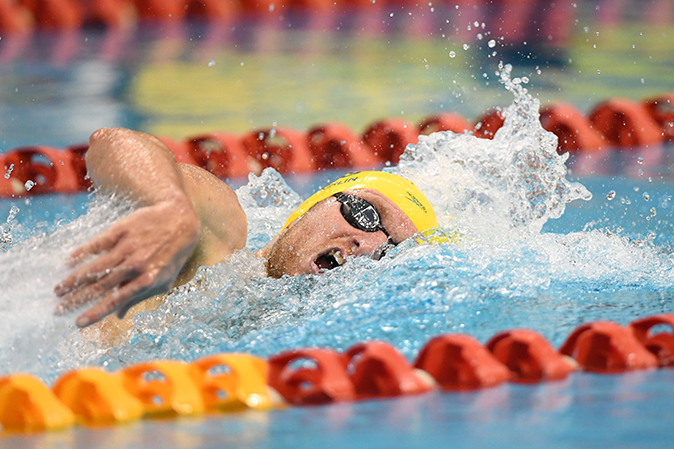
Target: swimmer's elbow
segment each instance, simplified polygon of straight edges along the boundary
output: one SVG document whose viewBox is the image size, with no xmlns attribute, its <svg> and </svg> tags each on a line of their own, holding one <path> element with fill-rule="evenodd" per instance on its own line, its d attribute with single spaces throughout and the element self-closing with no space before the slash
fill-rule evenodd
<svg viewBox="0 0 674 449">
<path fill-rule="evenodd" d="M 124 137 L 128 137 L 131 132 L 130 130 L 122 128 L 100 128 L 91 134 L 89 141 L 90 147 L 94 147 L 101 143 L 107 142 L 111 142 Z"/>
</svg>

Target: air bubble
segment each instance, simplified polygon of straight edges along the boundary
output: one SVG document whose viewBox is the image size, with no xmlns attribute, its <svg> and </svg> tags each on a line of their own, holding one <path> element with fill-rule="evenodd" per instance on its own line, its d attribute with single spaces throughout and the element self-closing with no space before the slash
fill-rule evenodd
<svg viewBox="0 0 674 449">
<path fill-rule="evenodd" d="M 646 192 L 644 192 L 643 195 L 642 195 L 645 201 L 649 201 L 650 199 L 650 195 Z"/>
<path fill-rule="evenodd" d="M 470 46 L 469 44 L 465 44 L 464 42 L 463 47 L 464 48 L 462 49 L 467 50 L 471 47 Z"/>
<path fill-rule="evenodd" d="M 455 58 L 456 54 L 454 51 L 450 51 L 449 54 L 450 58 Z"/>
<path fill-rule="evenodd" d="M 26 191 L 30 191 L 35 185 L 36 183 L 31 180 L 27 180 L 24 185 L 26 190 Z"/>
<path fill-rule="evenodd" d="M 616 192 L 613 190 L 611 190 L 607 195 L 607 199 L 610 201 L 614 199 L 616 195 Z"/>
<path fill-rule="evenodd" d="M 496 44 L 496 41 L 493 39 L 491 39 L 488 43 L 488 47 L 490 48 L 494 48 Z"/>
<path fill-rule="evenodd" d="M 211 67 L 215 66 L 216 65 L 216 61 L 213 59 L 212 59 L 208 62 L 208 66 Z"/>
</svg>

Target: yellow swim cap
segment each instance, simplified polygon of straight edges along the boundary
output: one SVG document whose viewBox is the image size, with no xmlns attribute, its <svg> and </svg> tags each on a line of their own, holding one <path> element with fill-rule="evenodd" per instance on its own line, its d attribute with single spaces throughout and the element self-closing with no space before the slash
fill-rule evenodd
<svg viewBox="0 0 674 449">
<path fill-rule="evenodd" d="M 353 189 L 373 189 L 383 194 L 399 207 L 415 225 L 418 231 L 423 231 L 437 227 L 438 225 L 434 210 L 427 198 L 412 182 L 394 174 L 378 171 L 363 171 L 349 174 L 335 181 L 311 196 L 294 211 L 285 223 L 284 228 L 288 227 L 291 223 L 303 215 L 312 207 L 319 202 L 332 196 L 337 193 Z"/>
</svg>

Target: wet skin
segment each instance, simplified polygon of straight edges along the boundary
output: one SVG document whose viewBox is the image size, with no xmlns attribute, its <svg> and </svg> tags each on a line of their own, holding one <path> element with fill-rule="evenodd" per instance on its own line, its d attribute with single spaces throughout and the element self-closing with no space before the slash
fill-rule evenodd
<svg viewBox="0 0 674 449">
<path fill-rule="evenodd" d="M 383 231 L 369 232 L 363 231 L 352 226 L 346 221 L 340 212 L 341 204 L 332 196 L 315 205 L 308 212 L 285 229 L 264 248 L 256 253 L 260 257 L 265 258 L 268 275 L 278 277 L 284 275 L 319 274 L 325 270 L 344 263 L 349 257 L 358 256 L 371 257 L 387 243 L 387 238 Z M 366 189 L 359 189 L 344 192 L 362 198 L 372 203 L 379 212 L 383 226 L 389 233 L 393 244 L 400 243 L 417 232 L 415 225 L 393 202 L 376 190 Z"/>
<path fill-rule="evenodd" d="M 136 202 L 138 209 L 115 223 L 108 229 L 80 247 L 71 256 L 70 263 L 75 270 L 54 288 L 59 299 L 57 311 L 62 313 L 89 303 L 94 303 L 76 319 L 78 326 L 85 327 L 113 313 L 122 318 L 133 306 L 190 280 L 199 266 L 216 264 L 245 246 L 247 225 L 246 218 L 235 194 L 225 183 L 199 167 L 176 163 L 173 153 L 155 136 L 119 128 L 99 130 L 92 134 L 86 158 L 88 171 L 98 190 L 126 197 Z M 268 275 L 278 277 L 283 275 L 314 274 L 341 265 L 351 256 L 371 256 L 381 250 L 387 239 L 383 231 L 367 232 L 351 226 L 340 213 L 340 203 L 332 197 L 315 205 L 309 212 L 285 229 L 256 255 L 266 260 Z M 399 243 L 417 232 L 415 225 L 392 201 L 377 191 L 368 189 L 346 191 L 371 202 L 380 214 L 381 224 L 389 233 L 393 243 Z M 134 308 L 134 312 L 148 309 L 146 303 Z"/>
</svg>

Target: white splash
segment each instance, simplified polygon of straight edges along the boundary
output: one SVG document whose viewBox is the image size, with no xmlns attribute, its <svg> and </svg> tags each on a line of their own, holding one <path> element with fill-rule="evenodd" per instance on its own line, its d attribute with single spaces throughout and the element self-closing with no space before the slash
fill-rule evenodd
<svg viewBox="0 0 674 449">
<path fill-rule="evenodd" d="M 436 209 L 440 226 L 444 228 L 457 228 L 467 235 L 500 240 L 518 235 L 538 233 L 549 218 L 558 218 L 563 214 L 566 204 L 577 199 L 589 200 L 592 196 L 583 185 L 566 180 L 567 170 L 565 164 L 569 154 L 559 155 L 556 150 L 558 137 L 542 128 L 539 119 L 539 101 L 530 96 L 519 78 L 510 79 L 511 66 L 501 67 L 501 81 L 514 96 L 514 102 L 502 111 L 505 121 L 492 140 L 475 137 L 467 133 L 438 132 L 428 136 L 420 136 L 418 144 L 408 146 L 399 163 L 392 171 L 415 182 L 427 196 Z"/>
<path fill-rule="evenodd" d="M 51 233 L 35 232 L 29 237 L 14 243 L 8 251 L 0 251 L 0 330 L 0 373 L 22 370 L 33 373 L 34 367 L 52 359 L 58 364 L 61 351 L 71 351 L 68 346 L 80 336 L 75 329 L 72 314 L 66 317 L 53 315 L 58 301 L 53 291 L 56 284 L 68 275 L 69 269 L 65 262 L 66 258 L 78 247 L 102 231 L 131 210 L 130 203 L 107 197 L 97 197 L 91 201 L 87 214 L 59 227 Z M 13 208 L 7 223 L 12 221 L 16 212 Z M 64 345 L 64 341 L 71 342 Z"/>
</svg>

